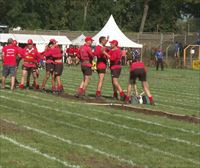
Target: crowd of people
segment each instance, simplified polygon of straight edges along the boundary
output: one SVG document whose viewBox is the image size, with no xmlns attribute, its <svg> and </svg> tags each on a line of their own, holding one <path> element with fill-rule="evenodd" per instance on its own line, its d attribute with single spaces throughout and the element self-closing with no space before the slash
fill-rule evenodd
<svg viewBox="0 0 200 168">
<path fill-rule="evenodd" d="M 107 69 L 108 61 L 109 64 L 111 75 L 113 90 L 113 98 L 122 100 L 126 103 L 131 103 L 131 93 L 133 87 L 135 96 L 139 99 L 140 96 L 137 89 L 136 82 L 137 77 L 141 82 L 144 91 L 148 97 L 150 104 L 154 105 L 154 101 L 152 96 L 146 79 L 147 71 L 144 64 L 140 59 L 140 55 L 139 50 L 135 50 L 134 54 L 129 57 L 128 62 L 130 66 L 130 70 L 129 83 L 127 89 L 127 93 L 124 92 L 119 82 L 120 75 L 122 67 L 122 64 L 128 61 L 124 58 L 126 55 L 125 49 L 121 49 L 118 45 L 118 41 L 116 40 L 109 41 L 109 36 L 105 37 L 103 36 L 99 38 L 99 44 L 94 48 L 90 47 L 92 46 L 93 39 L 89 36 L 85 38 L 85 44 L 79 48 L 75 48 L 71 46 L 66 50 L 67 56 L 67 61 L 76 65 L 79 61 L 81 65 L 81 71 L 83 75 L 83 78 L 77 91 L 75 95 L 78 98 L 84 97 L 86 93 L 93 71 L 92 70 L 92 62 L 96 57 L 97 61 L 96 66 L 99 79 L 97 84 L 96 95 L 97 100 L 102 98 L 102 88 L 104 79 Z M 61 50 L 55 39 L 51 39 L 43 52 L 39 53 L 32 39 L 29 39 L 25 47 L 21 48 L 17 45 L 17 41 L 12 39 L 8 39 L 8 43 L 3 47 L 2 52 L 2 61 L 3 65 L 2 78 L 2 83 L 1 88 L 5 90 L 5 85 L 6 79 L 10 74 L 11 78 L 11 85 L 10 89 L 13 90 L 15 89 L 17 82 L 16 78 L 18 66 L 20 65 L 19 63 L 22 59 L 22 73 L 21 80 L 19 84 L 19 88 L 23 89 L 30 86 L 30 79 L 32 75 L 33 81 L 32 87 L 36 89 L 40 89 L 42 91 L 46 91 L 45 85 L 50 77 L 51 77 L 52 92 L 62 93 L 64 89 L 61 78 L 63 71 L 63 55 Z M 38 82 L 39 73 L 38 69 L 40 61 L 45 61 L 45 66 L 46 72 L 41 87 Z M 108 42 L 110 43 L 110 47 L 106 47 Z"/>
</svg>

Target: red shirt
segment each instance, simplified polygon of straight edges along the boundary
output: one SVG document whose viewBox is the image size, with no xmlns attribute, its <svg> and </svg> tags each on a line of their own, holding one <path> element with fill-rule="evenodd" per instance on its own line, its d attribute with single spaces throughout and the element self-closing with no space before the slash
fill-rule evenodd
<svg viewBox="0 0 200 168">
<path fill-rule="evenodd" d="M 57 46 L 55 47 L 50 49 L 50 52 L 54 60 L 54 63 L 57 64 L 63 64 L 62 59 L 62 54 L 61 50 L 59 46 Z"/>
<path fill-rule="evenodd" d="M 74 54 L 74 48 L 67 48 L 66 52 L 69 56 L 73 56 Z"/>
<path fill-rule="evenodd" d="M 97 69 L 106 69 L 107 65 L 107 58 L 105 54 L 103 54 L 103 51 L 108 51 L 108 49 L 106 47 L 100 45 L 96 46 L 94 55 L 97 56 Z"/>
<path fill-rule="evenodd" d="M 92 63 L 91 65 L 93 59 L 94 53 L 93 54 L 92 50 L 90 46 L 85 44 L 86 45 L 81 46 L 79 50 L 78 56 L 81 61 L 81 64 L 84 66 L 92 67 Z"/>
<path fill-rule="evenodd" d="M 2 50 L 3 52 L 3 61 L 4 59 L 3 65 L 17 66 L 16 65 L 16 57 L 19 53 L 19 51 L 17 47 L 12 45 L 11 43 L 10 45 L 4 46 Z"/>
<path fill-rule="evenodd" d="M 21 55 L 23 60 L 24 60 L 23 65 L 23 66 L 28 67 L 36 67 L 36 62 L 37 64 L 40 60 L 40 58 L 36 47 L 32 47 L 31 49 L 28 49 L 26 46 L 23 50 Z"/>
<path fill-rule="evenodd" d="M 48 46 L 45 48 L 45 52 L 44 50 L 43 55 L 45 59 L 47 64 L 52 63 L 54 63 L 53 57 L 51 51 L 51 50 Z"/>
<path fill-rule="evenodd" d="M 130 71 L 134 71 L 136 69 L 145 69 L 146 72 L 146 69 L 144 63 L 140 61 L 136 61 L 138 62 L 133 62 L 130 66 Z"/>
<path fill-rule="evenodd" d="M 74 48 L 74 55 L 76 55 L 77 57 L 79 50 L 79 48 Z"/>
<path fill-rule="evenodd" d="M 121 56 L 122 58 L 121 53 L 121 52 L 120 48 L 115 49 L 117 50 L 111 50 L 109 51 L 110 59 L 110 69 L 120 69 L 121 68 L 121 64 L 120 66 L 121 62 Z"/>
</svg>

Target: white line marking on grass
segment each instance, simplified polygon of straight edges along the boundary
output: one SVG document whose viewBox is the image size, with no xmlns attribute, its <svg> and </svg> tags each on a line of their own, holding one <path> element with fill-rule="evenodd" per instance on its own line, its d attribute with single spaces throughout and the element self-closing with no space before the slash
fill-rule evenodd
<svg viewBox="0 0 200 168">
<path fill-rule="evenodd" d="M 42 119 L 59 124 L 74 128 L 88 132 L 94 133 L 94 134 L 106 137 L 116 141 L 118 141 L 132 145 L 134 145 L 140 148 L 151 150 L 151 151 L 163 154 L 167 156 L 174 157 L 172 158 L 177 158 L 181 160 L 186 160 L 195 164 L 200 164 L 200 162 L 197 161 L 190 158 L 186 158 L 180 155 L 174 154 L 169 152 L 163 151 L 157 148 L 152 147 L 147 145 L 142 144 L 133 142 L 125 139 L 116 137 L 112 135 L 104 133 L 105 132 L 96 131 L 77 126 L 78 125 L 71 124 L 57 120 L 48 118 L 46 117 L 41 116 L 28 112 L 31 115 L 38 118 Z M 5 108 L 17 111 L 24 113 L 26 112 L 23 110 L 17 110 L 6 106 L 2 106 L 2 107 L 6 107 Z M 3 119 L 4 121 L 17 124 L 15 121 L 10 121 L 6 119 Z"/>
<path fill-rule="evenodd" d="M 84 144 L 75 143 L 68 139 L 65 139 L 56 135 L 48 133 L 42 130 L 34 128 L 28 127 L 30 126 L 23 126 L 29 130 L 31 130 L 38 133 L 51 137 L 66 143 L 70 145 L 77 146 L 88 149 L 99 154 L 103 155 L 107 157 L 110 157 L 119 161 L 122 162 L 126 163 L 133 166 L 134 166 L 138 165 L 131 160 L 127 160 L 123 158 L 119 157 L 121 156 L 117 156 L 113 154 L 111 154 L 106 152 L 93 147 L 92 145 Z"/>
<path fill-rule="evenodd" d="M 13 99 L 12 98 L 8 98 L 4 96 L 0 96 L 2 98 L 9 100 L 16 101 L 22 103 L 31 105 L 36 106 L 36 107 L 50 110 L 59 112 L 76 116 L 90 120 L 92 120 L 100 122 L 105 124 L 114 126 L 119 128 L 128 129 L 126 130 L 131 130 L 142 133 L 146 135 L 154 136 L 157 137 L 164 138 L 168 140 L 174 141 L 178 143 L 182 143 L 193 146 L 200 147 L 200 145 L 195 143 L 193 143 L 189 141 L 177 138 L 165 136 L 162 134 L 153 133 L 149 131 L 146 131 L 142 129 L 131 127 L 125 126 L 127 125 L 118 124 L 114 123 L 114 122 L 102 120 L 98 118 L 94 117 L 91 117 L 77 113 L 75 113 L 68 111 L 64 111 L 60 109 L 56 108 L 57 109 L 46 106 L 35 103 L 32 102 L 32 103 L 26 101 Z"/>
<path fill-rule="evenodd" d="M 112 116 L 120 117 L 122 118 L 129 119 L 131 120 L 140 122 L 153 125 L 158 126 L 164 128 L 172 129 L 187 133 L 190 133 L 196 135 L 200 135 L 200 132 L 196 132 L 191 130 L 184 129 L 182 128 L 169 126 L 163 125 L 159 123 L 146 120 L 138 118 L 136 118 L 128 116 L 117 114 L 113 114 L 106 112 L 95 109 L 94 109 L 90 112 L 98 112 L 106 114 Z M 38 99 L 48 102 L 58 103 L 51 99 L 43 98 L 37 96 L 29 95 L 25 95 L 27 96 L 38 100 Z M 69 103 L 72 104 L 83 104 L 79 102 L 67 102 L 69 107 Z M 11 93 L 14 94 L 18 95 L 23 96 L 24 94 L 13 92 Z"/>
<path fill-rule="evenodd" d="M 77 165 L 72 165 L 65 161 L 63 161 L 53 156 L 51 156 L 45 153 L 41 152 L 37 149 L 26 145 L 20 143 L 15 140 L 8 137 L 2 134 L 1 133 L 0 138 L 6 140 L 15 145 L 21 148 L 23 148 L 39 155 L 43 156 L 48 159 L 51 160 L 55 161 L 67 167 L 74 168 L 81 168 L 81 166 Z"/>
</svg>

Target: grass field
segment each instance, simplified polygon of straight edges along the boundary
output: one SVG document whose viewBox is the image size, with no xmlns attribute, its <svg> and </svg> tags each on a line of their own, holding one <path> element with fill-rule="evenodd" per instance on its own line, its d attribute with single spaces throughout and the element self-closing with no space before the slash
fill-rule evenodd
<svg viewBox="0 0 200 168">
<path fill-rule="evenodd" d="M 126 110 L 115 109 L 108 106 L 95 106 L 87 104 L 83 101 L 79 100 L 63 98 L 49 94 L 46 94 L 29 90 L 20 90 L 18 89 L 13 92 L 6 90 L 0 90 L 0 125 L 1 129 L 0 142 L 0 168 L 60 168 L 65 167 L 82 168 L 142 168 L 146 167 L 155 168 L 196 168 L 200 167 L 200 125 L 183 121 L 174 120 L 154 115 L 147 115 Z M 152 93 L 155 99 L 156 106 L 144 105 L 138 106 L 151 109 L 192 116 L 193 115 L 200 117 L 200 97 L 199 93 L 200 89 L 200 71 L 167 69 L 162 72 L 149 69 L 148 79 Z M 63 76 L 63 80 L 65 92 L 73 95 L 81 80 L 81 75 L 79 67 L 66 67 Z M 103 89 L 103 95 L 108 96 L 112 95 L 109 72 L 106 77 Z M 88 89 L 88 95 L 92 97 L 95 93 L 96 87 L 97 74 L 93 74 L 91 82 Z M 123 68 L 120 82 L 125 90 L 126 89 L 128 78 L 127 68 Z M 40 83 L 44 74 L 42 70 L 41 74 Z M 47 86 L 50 88 L 50 80 Z"/>
</svg>

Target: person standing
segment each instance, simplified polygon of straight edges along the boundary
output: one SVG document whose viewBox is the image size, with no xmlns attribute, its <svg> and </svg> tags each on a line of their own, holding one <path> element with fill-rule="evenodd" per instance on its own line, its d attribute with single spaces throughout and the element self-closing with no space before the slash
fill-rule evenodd
<svg viewBox="0 0 200 168">
<path fill-rule="evenodd" d="M 24 84 L 26 79 L 28 81 L 26 82 L 28 85 L 30 84 L 29 77 L 27 79 L 27 75 L 32 74 L 34 81 L 34 87 L 37 89 L 39 89 L 39 85 L 37 81 L 37 74 L 36 70 L 37 68 L 37 64 L 40 60 L 39 54 L 36 47 L 33 44 L 32 38 L 27 41 L 27 45 L 22 51 L 21 56 L 23 60 L 22 70 L 22 74 L 21 83 L 19 86 L 20 89 L 24 89 L 25 88 Z"/>
<path fill-rule="evenodd" d="M 41 88 L 43 92 L 44 91 L 45 92 L 46 91 L 45 87 L 46 83 L 48 80 L 51 74 L 52 80 L 51 79 L 52 87 L 52 91 L 55 91 L 56 90 L 55 85 L 54 79 L 53 79 L 54 63 L 53 57 L 51 52 L 51 48 L 53 44 L 54 43 L 50 42 L 49 43 L 46 47 L 44 52 L 43 53 L 46 63 L 46 73 L 44 78 L 43 81 Z"/>
<path fill-rule="evenodd" d="M 57 81 L 57 86 L 56 90 L 53 90 L 54 93 L 55 91 L 59 93 L 62 93 L 64 91 L 63 86 L 61 79 L 61 77 L 63 70 L 63 69 L 62 52 L 55 39 L 51 39 L 50 42 L 51 44 L 52 42 L 52 45 L 50 51 L 51 54 L 53 58 L 54 62 L 54 67 L 53 78 L 55 85 Z"/>
<path fill-rule="evenodd" d="M 83 78 L 80 85 L 78 90 L 75 96 L 79 98 L 80 97 L 84 96 L 88 85 L 92 74 L 92 62 L 94 55 L 93 51 L 92 53 L 91 45 L 93 41 L 93 39 L 89 36 L 88 35 L 85 39 L 85 43 L 84 45 L 80 47 L 78 55 L 78 57 L 81 62 L 81 70 L 83 74 Z"/>
<path fill-rule="evenodd" d="M 118 91 L 120 94 L 121 100 L 125 100 L 125 96 L 126 96 L 122 89 L 120 83 L 119 85 L 118 79 L 120 75 L 121 71 L 121 51 L 119 47 L 118 46 L 118 41 L 116 40 L 112 40 L 111 42 L 110 40 L 111 48 L 111 49 L 108 54 L 110 55 L 110 65 L 112 81 L 113 89 L 113 98 L 119 99 L 118 98 Z"/>
<path fill-rule="evenodd" d="M 10 75 L 11 77 L 11 85 L 10 89 L 13 90 L 14 90 L 15 83 L 16 71 L 17 64 L 16 61 L 17 55 L 19 54 L 17 48 L 11 43 L 13 43 L 13 39 L 9 38 L 8 41 L 8 45 L 4 46 L 2 50 L 2 61 L 3 65 L 2 78 L 2 84 L 1 88 L 4 89 L 5 89 L 5 84 L 7 76 Z"/>
<path fill-rule="evenodd" d="M 163 57 L 164 56 L 162 50 L 160 49 L 155 53 L 156 65 L 156 70 L 160 69 L 159 68 L 159 65 L 161 65 L 161 70 L 163 71 L 164 70 Z"/>
<path fill-rule="evenodd" d="M 94 53 L 97 58 L 97 70 L 99 78 L 97 86 L 96 94 L 96 98 L 100 98 L 101 96 L 103 81 L 105 76 L 107 65 L 107 59 L 111 57 L 110 56 L 108 53 L 108 49 L 105 46 L 108 41 L 109 36 L 108 38 L 107 36 L 107 40 L 105 36 L 101 36 L 99 39 L 99 44 L 100 45 L 96 46 L 95 51 Z"/>
<path fill-rule="evenodd" d="M 154 102 L 153 97 L 150 92 L 149 86 L 147 80 L 146 81 L 147 72 L 146 68 L 144 64 L 140 59 L 139 57 L 134 57 L 132 62 L 130 66 L 130 72 L 129 83 L 127 89 L 127 94 L 125 102 L 128 103 L 130 102 L 130 98 L 132 89 L 132 87 L 134 88 L 135 96 L 139 98 L 139 94 L 137 89 L 136 80 L 138 78 L 142 85 L 144 91 L 148 97 L 151 105 L 155 105 Z"/>
</svg>

